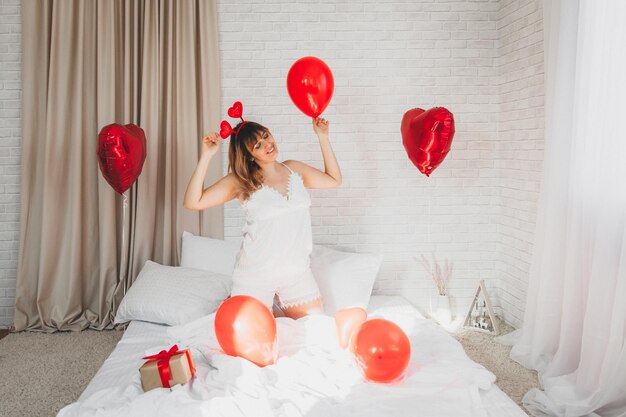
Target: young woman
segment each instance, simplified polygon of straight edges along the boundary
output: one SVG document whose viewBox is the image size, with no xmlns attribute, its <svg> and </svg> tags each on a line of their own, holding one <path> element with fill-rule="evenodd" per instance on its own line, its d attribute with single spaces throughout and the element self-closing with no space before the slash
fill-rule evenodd
<svg viewBox="0 0 626 417">
<path fill-rule="evenodd" d="M 309 314 L 322 312 L 320 293 L 309 266 L 309 259 L 312 248 L 312 238 L 310 214 L 310 198 L 306 188 L 336 188 L 342 183 L 342 175 L 329 140 L 329 122 L 319 117 L 312 120 L 313 129 L 318 138 L 324 162 L 324 172 L 297 160 L 277 161 L 278 148 L 272 134 L 266 127 L 252 121 L 243 121 L 234 128 L 230 137 L 228 174 L 203 191 L 203 182 L 212 157 L 218 153 L 220 144 L 220 134 L 211 132 L 202 139 L 202 151 L 200 159 L 185 193 L 184 207 L 195 210 L 203 210 L 238 198 L 246 214 L 246 223 L 243 229 L 243 240 L 234 271 L 232 295 L 247 295 L 255 297 L 271 309 L 276 294 L 280 307 L 287 316 L 296 319 Z"/>
</svg>

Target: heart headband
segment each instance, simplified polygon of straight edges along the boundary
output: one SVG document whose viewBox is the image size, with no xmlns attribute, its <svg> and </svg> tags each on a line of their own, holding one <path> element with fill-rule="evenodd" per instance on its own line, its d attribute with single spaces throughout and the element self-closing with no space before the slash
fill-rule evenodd
<svg viewBox="0 0 626 417">
<path fill-rule="evenodd" d="M 247 123 L 242 117 L 243 110 L 243 106 L 240 101 L 236 101 L 227 111 L 228 115 L 233 118 L 240 118 L 242 122 L 238 129 L 234 131 L 236 137 L 243 126 Z M 228 121 L 223 120 L 220 125 L 220 136 L 224 139 L 231 135 L 233 131 L 232 127 Z"/>
</svg>

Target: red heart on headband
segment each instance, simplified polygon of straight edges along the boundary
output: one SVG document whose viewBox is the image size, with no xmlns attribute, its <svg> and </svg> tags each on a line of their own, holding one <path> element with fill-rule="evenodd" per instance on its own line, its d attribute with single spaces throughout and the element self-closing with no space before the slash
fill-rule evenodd
<svg viewBox="0 0 626 417">
<path fill-rule="evenodd" d="M 226 121 L 222 121 L 220 125 L 220 136 L 224 139 L 231 135 L 232 132 L 232 128 L 230 124 Z M 230 110 L 229 108 L 229 112 L 230 114 Z"/>
<path fill-rule="evenodd" d="M 241 118 L 243 110 L 243 106 L 241 102 L 238 101 L 233 104 L 233 106 L 228 109 L 228 115 L 232 118 Z"/>
</svg>

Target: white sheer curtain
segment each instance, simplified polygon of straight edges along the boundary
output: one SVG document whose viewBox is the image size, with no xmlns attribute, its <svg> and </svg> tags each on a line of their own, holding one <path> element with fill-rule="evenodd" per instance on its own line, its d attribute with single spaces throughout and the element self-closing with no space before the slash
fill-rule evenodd
<svg viewBox="0 0 626 417">
<path fill-rule="evenodd" d="M 538 370 L 543 390 L 530 390 L 524 398 L 524 404 L 535 416 L 596 416 L 609 417 L 626 415 L 626 31 L 626 0 L 544 0 L 546 96 L 546 151 L 533 258 L 531 265 L 524 322 L 510 356 L 525 366 Z"/>
</svg>

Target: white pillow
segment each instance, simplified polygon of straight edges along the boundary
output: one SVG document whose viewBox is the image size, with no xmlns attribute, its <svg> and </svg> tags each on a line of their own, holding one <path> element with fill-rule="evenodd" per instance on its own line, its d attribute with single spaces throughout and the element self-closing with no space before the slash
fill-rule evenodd
<svg viewBox="0 0 626 417">
<path fill-rule="evenodd" d="M 311 269 L 316 280 L 321 293 L 323 305 L 326 314 L 334 316 L 337 311 L 346 308 L 359 307 L 367 309 L 375 280 L 382 261 L 382 255 L 343 252 L 320 245 L 314 245 L 311 257 Z"/>
<path fill-rule="evenodd" d="M 225 275 L 189 268 L 165 266 L 151 261 L 147 261 L 135 281 L 129 289 L 123 299 L 115 317 L 115 323 L 122 323 L 132 320 L 137 320 L 169 325 L 180 325 L 216 311 L 219 306 L 230 295 L 231 278 Z"/>
<path fill-rule="evenodd" d="M 181 265 L 183 267 L 194 268 L 226 275 L 232 276 L 237 255 L 240 248 L 240 242 L 215 239 L 201 236 L 197 236 L 185 231 L 182 236 Z"/>
</svg>

